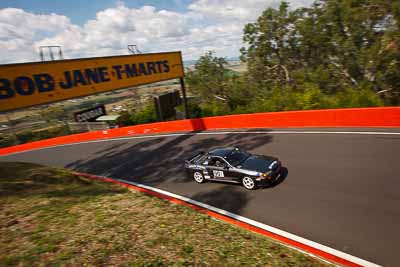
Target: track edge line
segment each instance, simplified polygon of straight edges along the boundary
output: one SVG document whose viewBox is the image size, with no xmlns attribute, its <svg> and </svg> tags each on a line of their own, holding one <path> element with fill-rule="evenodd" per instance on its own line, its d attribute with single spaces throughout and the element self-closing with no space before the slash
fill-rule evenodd
<svg viewBox="0 0 400 267">
<path fill-rule="evenodd" d="M 156 188 L 141 184 L 121 179 L 116 179 L 108 177 L 88 174 L 79 172 L 72 172 L 76 175 L 82 176 L 87 178 L 94 179 L 117 184 L 134 190 L 140 192 L 173 202 L 173 203 L 189 207 L 210 216 L 240 227 L 250 231 L 258 233 L 284 245 L 308 255 L 319 258 L 321 260 L 346 266 L 364 266 L 379 267 L 379 265 L 315 242 L 276 228 L 253 220 L 197 201 L 189 198 Z"/>
</svg>

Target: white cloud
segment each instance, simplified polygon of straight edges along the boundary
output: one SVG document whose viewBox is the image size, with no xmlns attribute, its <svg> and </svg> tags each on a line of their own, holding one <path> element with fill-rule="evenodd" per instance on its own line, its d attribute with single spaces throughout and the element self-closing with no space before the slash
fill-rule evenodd
<svg viewBox="0 0 400 267">
<path fill-rule="evenodd" d="M 185 59 L 195 59 L 209 50 L 215 50 L 218 56 L 230 57 L 239 55 L 239 50 L 242 45 L 242 31 L 244 24 L 253 21 L 269 6 L 277 6 L 280 1 L 272 0 L 253 0 L 249 1 L 229 0 L 197 0 L 188 6 L 188 11 L 184 13 L 163 10 L 159 10 L 151 6 L 144 6 L 140 8 L 129 8 L 124 5 L 123 1 L 119 1 L 115 7 L 106 9 L 98 12 L 95 19 L 87 21 L 83 26 L 73 25 L 68 17 L 55 14 L 33 14 L 20 9 L 10 8 L 0 9 L 0 63 L 32 61 L 39 60 L 37 48 L 42 45 L 61 45 L 65 55 L 68 58 L 127 54 L 127 44 L 137 44 L 143 52 L 173 51 L 181 50 Z M 293 1 L 294 7 L 311 4 L 311 0 Z"/>
<path fill-rule="evenodd" d="M 4 9 L 0 9 L 0 60 L 3 62 L 18 62 L 38 59 L 35 42 L 63 31 L 71 24 L 70 20 L 67 17 L 54 14 L 44 15 L 38 15 L 27 12 L 20 9 L 10 8 L 6 8 Z"/>
<path fill-rule="evenodd" d="M 190 10 L 201 13 L 206 16 L 212 18 L 223 20 L 228 20 L 251 21 L 255 20 L 266 8 L 270 7 L 277 8 L 280 4 L 282 0 L 251 0 L 247 1 L 239 0 L 197 0 L 190 4 L 188 7 Z M 288 2 L 291 8 L 295 9 L 299 7 L 308 6 L 314 1 L 312 0 L 290 0 L 286 2 Z"/>
</svg>

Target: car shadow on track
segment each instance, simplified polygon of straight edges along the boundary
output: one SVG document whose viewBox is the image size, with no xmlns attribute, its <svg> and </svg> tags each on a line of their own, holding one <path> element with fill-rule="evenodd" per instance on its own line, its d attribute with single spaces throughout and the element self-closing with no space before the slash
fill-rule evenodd
<svg viewBox="0 0 400 267">
<path fill-rule="evenodd" d="M 201 192 L 194 195 L 190 197 L 190 198 L 203 203 L 237 214 L 241 214 L 242 210 L 247 204 L 254 196 L 249 190 L 245 189 L 242 185 L 238 184 L 233 184 L 214 181 L 209 181 L 206 183 L 212 183 L 224 186 L 218 187 L 210 191 Z M 273 185 L 261 187 L 257 190 L 266 190 L 271 189 L 277 186 L 283 182 L 287 178 L 288 174 L 288 169 L 285 167 L 282 168 L 282 174 L 277 181 Z M 201 185 L 194 183 L 196 187 L 201 187 Z"/>
</svg>

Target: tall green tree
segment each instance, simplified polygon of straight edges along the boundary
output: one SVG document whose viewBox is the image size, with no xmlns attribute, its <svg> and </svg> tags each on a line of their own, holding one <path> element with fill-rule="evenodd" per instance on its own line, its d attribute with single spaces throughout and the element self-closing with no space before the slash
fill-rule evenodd
<svg viewBox="0 0 400 267">
<path fill-rule="evenodd" d="M 290 11 L 287 3 L 282 2 L 278 9 L 270 8 L 264 11 L 255 23 L 247 24 L 244 29 L 244 39 L 245 47 L 241 49 L 243 61 L 247 62 L 250 80 L 266 91 L 270 91 L 277 86 L 285 90 L 304 90 L 305 84 L 315 84 L 324 94 L 334 94 L 349 89 L 360 90 L 368 89 L 384 97 L 389 104 L 399 104 L 400 94 L 400 14 L 400 1 L 376 0 L 318 0 L 309 8 L 303 8 Z"/>
<path fill-rule="evenodd" d="M 265 10 L 255 23 L 250 23 L 245 26 L 243 40 L 247 47 L 240 50 L 242 54 L 241 59 L 247 63 L 250 79 L 254 80 L 259 86 L 267 86 L 273 84 L 278 84 L 283 85 L 290 82 L 291 78 L 290 71 L 295 68 L 299 62 L 298 57 L 298 47 L 295 26 L 298 16 L 296 12 L 290 12 L 287 2 L 282 2 L 278 10 L 271 8 Z"/>
<path fill-rule="evenodd" d="M 189 70 L 186 75 L 186 81 L 187 81 L 191 91 L 200 96 L 203 100 L 208 101 L 212 101 L 218 99 L 222 101 L 226 100 L 228 93 L 228 83 L 230 76 L 230 72 L 228 68 L 226 68 L 227 62 L 224 58 L 216 57 L 211 50 L 204 55 L 199 58 L 195 65 L 193 70 Z"/>
</svg>

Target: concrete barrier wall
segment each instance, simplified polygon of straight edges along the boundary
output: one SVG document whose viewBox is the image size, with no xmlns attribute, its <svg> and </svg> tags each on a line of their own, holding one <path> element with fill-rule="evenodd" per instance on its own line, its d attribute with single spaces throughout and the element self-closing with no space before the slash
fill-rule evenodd
<svg viewBox="0 0 400 267">
<path fill-rule="evenodd" d="M 254 128 L 291 128 L 316 127 L 400 127 L 400 107 L 383 107 L 381 108 L 361 108 L 339 109 L 278 112 L 247 114 L 222 116 L 197 119 L 183 120 L 145 124 L 114 129 L 91 132 L 58 137 L 19 145 L 0 149 L 0 155 L 3 155 L 46 147 L 102 139 L 123 137 L 144 134 L 149 134 L 173 132 L 180 132 L 223 129 Z"/>
</svg>

